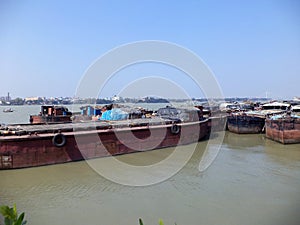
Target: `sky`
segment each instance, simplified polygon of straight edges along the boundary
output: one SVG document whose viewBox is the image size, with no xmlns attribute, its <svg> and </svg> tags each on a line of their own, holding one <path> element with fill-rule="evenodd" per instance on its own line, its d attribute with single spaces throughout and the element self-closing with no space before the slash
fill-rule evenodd
<svg viewBox="0 0 300 225">
<path fill-rule="evenodd" d="M 0 0 L 0 96 L 6 96 L 8 91 L 13 98 L 35 96 L 55 97 L 64 96 L 75 96 L 77 88 L 88 70 L 95 61 L 111 50 L 129 43 L 147 40 L 155 40 L 173 43 L 189 50 L 201 58 L 211 71 L 219 85 L 224 97 L 270 97 L 276 99 L 289 99 L 300 95 L 300 1 L 294 0 L 213 1 L 189 0 L 185 1 L 84 1 L 68 0 L 60 1 L 50 0 L 38 1 L 28 0 L 18 1 Z M 141 63 L 143 64 L 130 66 L 117 73 L 111 75 L 109 81 L 100 87 L 99 97 L 107 97 L 118 95 L 129 97 L 149 95 L 168 97 L 181 97 L 183 93 L 191 97 L 205 97 L 205 93 L 183 72 L 169 66 L 163 66 L 153 63 Z M 102 75 L 100 70 L 98 76 L 108 76 Z"/>
</svg>

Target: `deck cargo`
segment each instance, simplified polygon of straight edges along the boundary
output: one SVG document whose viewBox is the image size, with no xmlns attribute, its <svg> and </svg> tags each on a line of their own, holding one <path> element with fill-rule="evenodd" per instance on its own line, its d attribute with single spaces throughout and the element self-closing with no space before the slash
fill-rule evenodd
<svg viewBox="0 0 300 225">
<path fill-rule="evenodd" d="M 75 161 L 86 159 L 144 151 L 193 143 L 198 141 L 208 135 L 208 120 L 190 115 L 195 115 L 189 111 L 181 110 L 176 117 L 160 117 L 132 119 L 113 121 L 106 121 L 106 120 L 71 123 L 54 123 L 36 124 L 8 125 L 0 127 L 0 169 L 20 168 L 38 166 Z M 184 114 L 184 118 L 179 116 Z"/>
</svg>

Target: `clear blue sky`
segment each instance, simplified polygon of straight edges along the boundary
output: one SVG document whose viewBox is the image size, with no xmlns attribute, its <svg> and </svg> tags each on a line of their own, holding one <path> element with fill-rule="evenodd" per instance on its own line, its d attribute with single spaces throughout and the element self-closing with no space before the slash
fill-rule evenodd
<svg viewBox="0 0 300 225">
<path fill-rule="evenodd" d="M 266 90 L 272 98 L 291 98 L 295 96 L 300 96 L 300 1 L 295 0 L 269 1 L 199 1 L 82 1 L 31 1 L 27 0 L 21 1 L 0 0 L 0 7 L 0 96 L 5 96 L 9 91 L 13 97 L 40 96 L 73 96 L 77 86 L 89 65 L 100 56 L 111 49 L 129 42 L 145 40 L 160 40 L 172 42 L 185 47 L 189 49 L 201 57 L 214 73 L 226 97 L 237 96 L 264 97 Z M 202 97 L 198 90 L 189 88 L 191 97 Z M 119 78 L 120 83 L 126 81 L 126 76 Z M 115 90 L 104 95 L 112 95 L 119 91 Z"/>
</svg>

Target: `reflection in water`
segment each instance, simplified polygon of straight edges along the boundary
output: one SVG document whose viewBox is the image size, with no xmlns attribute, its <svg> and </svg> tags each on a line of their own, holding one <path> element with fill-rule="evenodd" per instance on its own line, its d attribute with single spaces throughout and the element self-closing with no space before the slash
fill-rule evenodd
<svg viewBox="0 0 300 225">
<path fill-rule="evenodd" d="M 245 149 L 253 147 L 264 146 L 265 144 L 265 139 L 264 134 L 239 134 L 228 132 L 226 132 L 224 139 L 224 144 L 228 145 L 228 147 L 235 149 Z"/>
<path fill-rule="evenodd" d="M 222 148 L 218 156 L 211 166 L 204 172 L 199 172 L 198 165 L 208 141 L 199 142 L 193 156 L 181 171 L 166 181 L 155 185 L 144 187 L 130 187 L 117 184 L 107 180 L 96 173 L 83 161 L 42 167 L 4 171 L 0 171 L 0 204 L 8 204 L 17 203 L 20 211 L 25 211 L 29 225 L 68 224 L 76 225 L 89 224 L 138 224 L 138 217 L 143 218 L 145 224 L 155 224 L 160 217 L 167 224 L 182 224 L 197 225 L 201 224 L 208 225 L 217 224 L 228 225 L 236 224 L 251 225 L 255 224 L 266 225 L 277 225 L 281 224 L 292 225 L 299 224 L 298 213 L 300 206 L 300 150 L 299 145 L 283 145 L 264 138 L 264 135 L 238 135 L 227 132 Z M 121 161 L 138 165 L 143 165 L 159 161 L 171 154 L 174 148 L 164 149 L 127 155 L 117 156 Z M 95 159 L 100 161 L 105 159 Z"/>
</svg>

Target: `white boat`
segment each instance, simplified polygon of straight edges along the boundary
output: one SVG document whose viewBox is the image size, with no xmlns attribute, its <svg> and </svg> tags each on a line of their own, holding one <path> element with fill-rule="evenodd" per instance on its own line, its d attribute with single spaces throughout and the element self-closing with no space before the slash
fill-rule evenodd
<svg viewBox="0 0 300 225">
<path fill-rule="evenodd" d="M 14 110 L 10 108 L 7 108 L 3 110 L 3 112 L 8 113 L 9 112 L 13 112 Z"/>
</svg>

